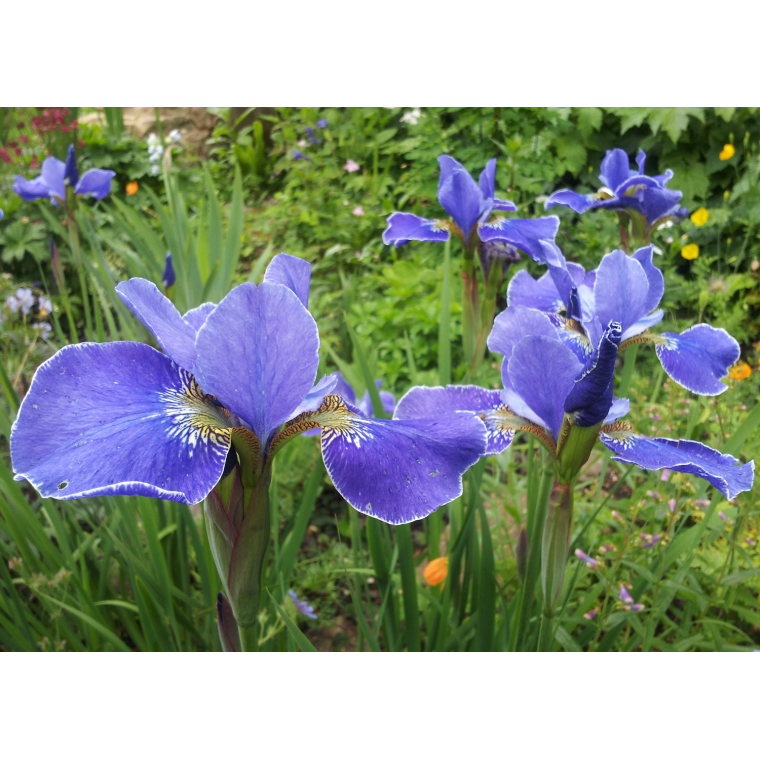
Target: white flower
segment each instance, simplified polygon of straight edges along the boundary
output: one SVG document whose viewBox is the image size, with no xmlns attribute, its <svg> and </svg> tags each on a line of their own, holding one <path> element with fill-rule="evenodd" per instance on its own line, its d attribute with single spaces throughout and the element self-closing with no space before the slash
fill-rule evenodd
<svg viewBox="0 0 760 760">
<path fill-rule="evenodd" d="M 155 146 L 159 144 L 159 140 L 156 134 L 155 133 L 151 133 L 148 137 L 147 142 L 149 147 L 151 147 Z"/>
<path fill-rule="evenodd" d="M 40 316 L 43 317 L 52 312 L 52 305 L 50 299 L 46 296 L 43 295 L 38 298 L 38 304 L 39 308 Z"/>
<path fill-rule="evenodd" d="M 47 322 L 40 323 L 34 323 L 32 326 L 33 328 L 41 330 L 41 338 L 46 341 L 50 335 L 52 331 L 51 325 Z"/>
<path fill-rule="evenodd" d="M 151 168 L 151 174 L 154 175 L 158 175 L 160 172 L 160 168 L 158 164 L 154 164 Z"/>
<path fill-rule="evenodd" d="M 23 314 L 28 314 L 34 305 L 35 299 L 30 288 L 19 288 L 16 292 L 16 297 L 18 305 L 17 308 L 20 307 Z"/>
<path fill-rule="evenodd" d="M 181 136 L 179 130 L 175 129 L 173 129 L 169 134 L 169 138 L 171 142 L 176 143 L 180 142 L 180 138 Z"/>
<path fill-rule="evenodd" d="M 17 313 L 20 305 L 18 300 L 13 296 L 8 296 L 5 301 L 6 306 L 10 309 L 12 313 Z"/>
<path fill-rule="evenodd" d="M 421 113 L 420 108 L 415 108 L 411 111 L 404 113 L 400 120 L 402 122 L 407 123 L 412 125 L 416 125 L 421 117 Z"/>
</svg>

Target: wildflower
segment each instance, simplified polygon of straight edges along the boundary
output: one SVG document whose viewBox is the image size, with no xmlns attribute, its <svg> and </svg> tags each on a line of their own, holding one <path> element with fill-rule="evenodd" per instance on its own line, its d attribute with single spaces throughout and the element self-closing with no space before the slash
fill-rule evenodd
<svg viewBox="0 0 760 760">
<path fill-rule="evenodd" d="M 661 271 L 653 265 L 651 245 L 641 248 L 630 256 L 619 250 L 606 254 L 597 269 L 587 274 L 581 265 L 566 261 L 558 246 L 543 240 L 544 256 L 549 271 L 537 281 L 524 270 L 511 279 L 507 293 L 508 307 L 519 306 L 537 309 L 550 315 L 563 340 L 581 358 L 588 360 L 599 340 L 603 327 L 612 321 L 621 322 L 622 342 L 654 343 L 658 358 L 669 376 L 687 389 L 702 395 L 716 395 L 726 390 L 728 386 L 719 381 L 740 356 L 739 344 L 723 329 L 716 329 L 705 323 L 698 324 L 679 334 L 667 332 L 658 335 L 649 329 L 662 320 L 665 312 L 658 307 L 664 293 L 664 278 Z M 557 315 L 563 308 L 565 312 L 564 318 Z"/>
<path fill-rule="evenodd" d="M 306 147 L 308 143 L 303 139 L 299 140 L 297 142 L 298 147 Z"/>
<path fill-rule="evenodd" d="M 555 216 L 533 219 L 510 219 L 500 216 L 489 222 L 491 211 L 517 211 L 517 206 L 510 201 L 495 198 L 495 181 L 496 159 L 490 160 L 481 174 L 477 185 L 465 167 L 450 156 L 444 154 L 438 158 L 440 169 L 438 192 L 439 203 L 454 221 L 424 219 L 413 214 L 395 211 L 387 220 L 387 227 L 383 234 L 383 243 L 398 246 L 410 240 L 441 242 L 448 240 L 451 231 L 459 237 L 467 250 L 474 246 L 473 233 L 476 229 L 479 237 L 484 242 L 498 240 L 507 243 L 526 253 L 539 262 L 543 261 L 543 251 L 539 240 L 554 240 L 559 226 L 559 219 Z"/>
<path fill-rule="evenodd" d="M 400 119 L 401 123 L 406 123 L 412 125 L 416 125 L 421 117 L 421 113 L 420 108 L 413 108 L 412 110 L 403 114 Z"/>
<path fill-rule="evenodd" d="M 719 157 L 721 161 L 726 161 L 732 158 L 735 154 L 735 147 L 731 144 L 725 144 L 721 152 L 719 153 Z"/>
<path fill-rule="evenodd" d="M 757 545 L 757 542 L 754 540 L 748 537 L 744 539 L 746 540 L 745 541 L 748 545 L 753 547 Z"/>
<path fill-rule="evenodd" d="M 585 613 L 584 613 L 583 617 L 588 620 L 593 620 L 598 613 L 598 609 L 592 609 Z"/>
<path fill-rule="evenodd" d="M 129 196 L 135 195 L 139 188 L 137 180 L 130 182 L 126 185 L 126 194 Z"/>
<path fill-rule="evenodd" d="M 598 560 L 592 558 L 581 550 L 577 548 L 574 553 L 577 558 L 581 561 L 588 565 L 589 569 L 596 570 L 599 564 Z"/>
<path fill-rule="evenodd" d="M 745 379 L 750 376 L 752 371 L 749 364 L 742 362 L 732 367 L 729 373 L 729 377 L 734 380 L 741 380 Z"/>
<path fill-rule="evenodd" d="M 647 495 L 654 499 L 658 500 L 661 499 L 661 495 L 659 492 L 651 490 L 647 490 Z"/>
<path fill-rule="evenodd" d="M 611 513 L 612 518 L 617 521 L 622 522 L 624 521 L 624 519 L 618 511 L 613 509 Z"/>
<path fill-rule="evenodd" d="M 607 553 L 615 550 L 616 547 L 613 545 L 604 545 L 600 547 L 599 546 L 599 551 L 603 553 Z"/>
<path fill-rule="evenodd" d="M 41 337 L 44 341 L 48 339 L 52 331 L 51 325 L 47 322 L 37 322 L 32 324 L 32 328 L 41 330 Z"/>
<path fill-rule="evenodd" d="M 178 129 L 173 129 L 169 134 L 169 139 L 173 144 L 179 143 L 180 139 L 181 139 L 181 135 Z"/>
<path fill-rule="evenodd" d="M 637 612 L 644 609 L 644 605 L 640 603 L 634 603 L 634 601 L 630 594 L 623 584 L 621 585 L 619 594 L 625 610 Z"/>
<path fill-rule="evenodd" d="M 343 167 L 346 172 L 351 173 L 360 170 L 360 165 L 352 159 L 349 159 Z"/>
<path fill-rule="evenodd" d="M 325 119 L 321 119 L 316 122 L 316 127 L 320 129 L 324 129 L 328 126 L 329 122 Z"/>
<path fill-rule="evenodd" d="M 645 533 L 641 533 L 640 537 L 641 543 L 641 548 L 650 548 L 654 547 L 658 543 L 662 536 L 662 534 L 657 534 L 653 535 Z"/>
<path fill-rule="evenodd" d="M 167 252 L 165 260 L 165 268 L 162 277 L 162 283 L 165 290 L 175 284 L 176 277 L 172 262 L 172 256 L 171 252 Z"/>
<path fill-rule="evenodd" d="M 635 160 L 639 171 L 631 170 L 628 155 L 621 149 L 607 150 L 602 163 L 599 179 L 603 186 L 596 194 L 583 195 L 571 190 L 559 190 L 552 194 L 545 204 L 547 209 L 557 205 L 567 206 L 578 213 L 583 213 L 590 209 L 601 208 L 627 213 L 635 213 L 646 219 L 648 232 L 667 219 L 679 222 L 688 215 L 688 211 L 680 207 L 679 202 L 683 195 L 680 191 L 667 189 L 667 184 L 674 175 L 669 168 L 664 174 L 651 177 L 644 174 L 646 154 L 640 149 Z"/>
<path fill-rule="evenodd" d="M 667 469 L 664 469 L 660 477 L 661 482 L 667 482 L 669 479 L 669 475 L 670 477 L 671 470 Z"/>
<path fill-rule="evenodd" d="M 314 128 L 308 127 L 306 129 L 308 142 L 314 145 L 320 145 L 323 141 L 316 136 L 315 133 Z"/>
<path fill-rule="evenodd" d="M 18 288 L 16 291 L 15 296 L 10 296 L 6 298 L 6 304 L 14 314 L 20 309 L 24 315 L 28 315 L 33 307 L 35 300 L 30 288 Z"/>
<path fill-rule="evenodd" d="M 357 206 L 352 212 L 353 215 L 358 216 L 364 216 L 364 212 L 362 206 Z"/>
<path fill-rule="evenodd" d="M 670 512 L 672 513 L 675 511 L 676 505 L 676 499 L 670 499 L 668 502 L 668 507 Z"/>
<path fill-rule="evenodd" d="M 690 218 L 693 223 L 697 226 L 703 226 L 707 222 L 709 215 L 708 209 L 701 207 L 691 214 Z"/>
<path fill-rule="evenodd" d="M 292 155 L 295 160 L 304 160 L 310 162 L 313 160 L 301 152 L 294 149 L 290 151 Z"/>
<path fill-rule="evenodd" d="M 111 180 L 116 174 L 112 170 L 91 169 L 79 178 L 76 163 L 76 159 L 73 145 L 69 145 L 66 163 L 51 156 L 43 161 L 41 174 L 30 181 L 17 174 L 12 190 L 25 201 L 33 201 L 46 198 L 50 199 L 53 205 L 66 202 L 66 186 L 73 186 L 76 195 L 91 195 L 100 201 L 110 193 Z"/>
<path fill-rule="evenodd" d="M 13 557 L 7 562 L 9 570 L 13 570 L 22 564 L 22 559 L 17 557 Z"/>
<path fill-rule="evenodd" d="M 718 514 L 719 518 L 724 522 L 728 520 L 728 518 L 725 513 L 721 510 Z"/>
<path fill-rule="evenodd" d="M 52 305 L 50 300 L 47 296 L 43 295 L 38 297 L 38 302 L 39 314 L 41 318 L 52 312 Z"/>
<path fill-rule="evenodd" d="M 430 561 L 426 567 L 423 574 L 426 582 L 431 586 L 435 586 L 440 584 L 447 578 L 449 561 L 447 555 Z"/>
<path fill-rule="evenodd" d="M 298 611 L 307 617 L 315 621 L 318 617 L 314 612 L 314 608 L 305 601 L 299 599 L 295 592 L 291 589 L 288 593 Z"/>
<path fill-rule="evenodd" d="M 689 260 L 694 260 L 698 257 L 700 252 L 698 244 L 690 243 L 685 245 L 681 251 L 681 255 L 684 259 Z"/>
<path fill-rule="evenodd" d="M 310 267 L 306 261 L 280 253 L 270 263 L 261 286 L 245 283 L 236 287 L 217 305 L 207 303 L 181 316 L 154 284 L 137 277 L 117 285 L 117 294 L 154 337 L 165 355 L 140 342 L 84 343 L 65 346 L 39 368 L 22 403 L 11 433 L 11 456 L 17 480 L 28 480 L 43 496 L 64 499 L 120 494 L 147 495 L 193 505 L 206 498 L 223 475 L 234 437 L 235 451 L 253 466 L 265 470 L 282 445 L 308 428 L 322 427 L 322 455 L 337 490 L 358 510 L 394 524 L 418 520 L 462 493 L 461 474 L 479 458 L 485 447 L 484 424 L 471 413 L 438 415 L 435 419 L 404 421 L 371 419 L 330 391 L 337 382 L 324 378 L 314 386 L 319 360 L 318 328 L 308 310 Z"/>
<path fill-rule="evenodd" d="M 150 171 L 151 175 L 155 176 L 159 174 L 160 172 L 160 166 L 157 164 L 153 164 L 151 167 Z"/>
</svg>

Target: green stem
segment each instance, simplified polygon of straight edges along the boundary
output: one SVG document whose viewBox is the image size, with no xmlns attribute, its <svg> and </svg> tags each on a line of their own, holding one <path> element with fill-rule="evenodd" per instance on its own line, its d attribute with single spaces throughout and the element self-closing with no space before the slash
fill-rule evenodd
<svg viewBox="0 0 760 760">
<path fill-rule="evenodd" d="M 537 651 L 542 652 L 549 652 L 552 650 L 554 637 L 554 631 L 553 616 L 544 614 L 541 620 L 538 644 Z"/>
<path fill-rule="evenodd" d="M 472 365 L 475 355 L 479 329 L 478 325 L 479 313 L 479 295 L 477 273 L 474 264 L 473 252 L 465 250 L 464 262 L 462 271 L 463 287 L 462 317 L 463 323 L 463 346 L 466 364 L 468 368 Z"/>
<path fill-rule="evenodd" d="M 243 652 L 253 652 L 258 651 L 258 643 L 259 639 L 258 632 L 258 628 L 257 624 L 245 627 L 238 625 L 238 631 Z"/>
</svg>

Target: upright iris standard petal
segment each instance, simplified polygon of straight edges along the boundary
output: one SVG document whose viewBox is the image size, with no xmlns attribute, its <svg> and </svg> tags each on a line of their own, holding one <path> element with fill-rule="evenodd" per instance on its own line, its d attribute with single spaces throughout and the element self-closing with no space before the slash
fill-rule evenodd
<svg viewBox="0 0 760 760">
<path fill-rule="evenodd" d="M 264 276 L 264 281 L 283 285 L 293 291 L 307 310 L 310 288 L 311 265 L 305 260 L 281 252 L 275 256 L 269 264 Z"/>
<path fill-rule="evenodd" d="M 272 449 L 276 447 L 280 438 L 298 434 L 309 428 L 318 426 L 322 428 L 322 452 L 327 470 L 337 490 L 358 511 L 392 524 L 401 524 L 420 519 L 462 494 L 462 474 L 484 454 L 486 443 L 485 427 L 478 417 L 468 412 L 445 414 L 432 419 L 386 420 L 368 418 L 336 396 L 328 396 L 320 409 L 297 417 L 273 442 Z"/>
<path fill-rule="evenodd" d="M 441 220 L 428 220 L 409 213 L 395 212 L 387 219 L 387 227 L 382 236 L 383 242 L 387 245 L 394 243 L 398 246 L 411 240 L 415 240 L 435 242 L 444 242 L 449 239 L 449 223 Z"/>
<path fill-rule="evenodd" d="M 167 252 L 165 262 L 165 268 L 162 277 L 162 283 L 165 289 L 167 289 L 176 283 L 176 275 L 173 266 L 171 252 Z"/>
<path fill-rule="evenodd" d="M 111 185 L 111 181 L 115 176 L 115 172 L 110 170 L 95 169 L 91 169 L 84 174 L 75 187 L 75 192 L 80 195 L 91 195 L 97 199 L 102 200 L 110 193 Z"/>
<path fill-rule="evenodd" d="M 489 213 L 493 204 L 495 192 L 495 175 L 497 162 L 495 158 L 488 161 L 484 169 L 481 173 L 479 179 L 479 186 L 482 198 L 490 201 L 489 207 L 487 213 Z"/>
<path fill-rule="evenodd" d="M 207 302 L 195 308 L 191 309 L 184 314 L 182 319 L 194 329 L 196 333 L 197 333 L 205 322 L 209 314 L 216 308 L 216 304 L 209 302 Z"/>
<path fill-rule="evenodd" d="M 155 284 L 142 278 L 133 278 L 125 282 L 120 282 L 116 287 L 116 292 L 126 305 L 154 337 L 159 345 L 170 358 L 186 370 L 192 373 L 196 360 L 196 350 L 195 346 L 196 330 L 182 318 L 172 302 L 159 291 Z"/>
<path fill-rule="evenodd" d="M 438 199 L 441 205 L 452 218 L 461 231 L 466 245 L 468 244 L 472 230 L 480 217 L 489 212 L 492 206 L 492 198 L 484 198 L 481 190 L 469 173 L 458 161 L 447 155 L 441 155 L 438 160 L 441 169 L 438 191 Z"/>
<path fill-rule="evenodd" d="M 17 480 L 26 479 L 45 497 L 68 499 L 100 495 L 133 494 L 156 497 L 192 504 L 203 500 L 222 475 L 230 443 L 229 423 L 223 413 L 201 392 L 193 377 L 156 350 L 139 343 L 117 342 L 105 344 L 82 343 L 65 347 L 38 369 L 11 431 L 11 455 Z"/>
<path fill-rule="evenodd" d="M 628 179 L 631 173 L 630 169 L 630 165 L 627 153 L 623 149 L 616 148 L 611 150 L 606 151 L 605 157 L 602 161 L 600 169 L 600 179 L 604 185 L 608 187 L 614 191 Z"/>
<path fill-rule="evenodd" d="M 544 273 L 537 281 L 525 270 L 520 270 L 510 281 L 507 291 L 507 303 L 510 308 L 518 306 L 526 307 L 549 313 L 559 313 L 565 305 L 549 272 Z"/>
<path fill-rule="evenodd" d="M 596 280 L 594 288 L 596 317 L 603 326 L 616 320 L 622 324 L 623 340 L 637 333 L 635 326 L 638 321 L 646 315 L 649 296 L 649 281 L 644 269 L 640 263 L 619 249 L 604 256 L 597 270 Z"/>
<path fill-rule="evenodd" d="M 216 396 L 222 404 L 245 420 L 265 446 L 272 432 L 290 417 L 291 413 L 304 399 L 314 384 L 319 362 L 319 338 L 316 324 L 293 291 L 279 284 L 265 282 L 258 286 L 246 282 L 230 292 L 207 318 L 196 339 L 197 358 L 196 375 L 205 391 Z"/>
<path fill-rule="evenodd" d="M 606 425 L 610 425 L 628 414 L 630 410 L 630 401 L 626 398 L 621 398 L 617 399 L 613 397 L 613 400 L 606 417 L 602 422 Z"/>
<path fill-rule="evenodd" d="M 636 194 L 642 215 L 646 217 L 647 223 L 651 229 L 658 221 L 671 217 L 682 219 L 688 216 L 688 210 L 680 207 L 679 202 L 683 196 L 680 191 L 656 188 L 654 189 L 638 190 Z"/>
<path fill-rule="evenodd" d="M 701 395 L 718 395 L 729 387 L 720 381 L 740 356 L 740 345 L 722 328 L 715 328 L 703 323 L 694 326 L 679 334 L 666 332 L 657 337 L 656 352 L 662 365 L 670 377 L 688 390 Z"/>
<path fill-rule="evenodd" d="M 414 387 L 403 396 L 396 409 L 393 419 L 404 420 L 439 417 L 444 414 L 457 411 L 468 411 L 476 413 L 484 422 L 487 432 L 486 456 L 498 454 L 509 446 L 517 429 L 523 428 L 527 420 L 519 420 L 510 412 L 501 399 L 501 393 L 497 390 L 489 390 L 473 385 L 456 386 L 449 385 L 445 387 Z"/>
<path fill-rule="evenodd" d="M 65 163 L 52 156 L 45 159 L 42 164 L 41 176 L 48 188 L 49 196 L 53 201 L 56 206 L 58 204 L 56 199 L 65 200 L 66 196 L 64 176 L 65 176 Z"/>
<path fill-rule="evenodd" d="M 393 415 L 395 408 L 395 397 L 392 393 L 380 390 L 383 381 L 379 379 L 374 382 L 379 392 L 380 401 L 384 412 L 389 415 Z M 374 409 L 369 390 L 366 391 L 356 404 L 357 408 L 367 417 L 375 417 Z"/>
<path fill-rule="evenodd" d="M 50 199 L 50 192 L 48 187 L 43 178 L 39 176 L 30 181 L 19 175 L 14 176 L 14 183 L 12 189 L 23 200 L 30 202 L 42 199 Z"/>
<path fill-rule="evenodd" d="M 545 262 L 544 254 L 540 240 L 554 240 L 559 227 L 559 218 L 555 216 L 549 216 L 536 219 L 508 219 L 504 217 L 497 217 L 490 222 L 478 224 L 478 232 L 480 239 L 486 242 L 498 240 L 512 245 L 524 252 L 540 263 Z"/>
<path fill-rule="evenodd" d="M 614 460 L 637 465 L 645 469 L 656 470 L 664 468 L 695 475 L 706 480 L 717 489 L 728 499 L 734 498 L 737 494 L 751 489 L 754 475 L 754 460 L 742 465 L 734 456 L 724 454 L 700 443 L 688 440 L 676 440 L 665 438 L 649 438 L 635 433 L 623 427 L 624 423 L 619 423 L 614 429 L 603 431 L 600 435 L 601 442 L 608 448 L 615 453 Z"/>
<path fill-rule="evenodd" d="M 639 249 L 632 254 L 632 258 L 638 261 L 641 265 L 647 278 L 649 284 L 649 288 L 644 308 L 648 314 L 658 307 L 661 300 L 664 294 L 664 277 L 662 273 L 653 263 L 653 258 L 654 246 L 650 245 Z"/>
<path fill-rule="evenodd" d="M 76 158 L 74 146 L 70 145 L 68 150 L 67 157 L 65 164 L 64 179 L 64 183 L 69 186 L 74 187 L 78 184 L 79 178 L 76 162 Z"/>
<path fill-rule="evenodd" d="M 325 376 L 318 381 L 295 410 L 290 413 L 289 418 L 292 419 L 305 412 L 311 412 L 316 410 L 323 403 L 325 396 L 335 392 L 340 381 L 336 373 Z"/>
<path fill-rule="evenodd" d="M 610 322 L 602 337 L 594 356 L 584 369 L 583 373 L 576 381 L 565 401 L 564 411 L 573 418 L 574 424 L 584 427 L 591 427 L 604 421 L 608 415 L 612 404 L 615 363 L 621 339 L 621 323 Z"/>
<path fill-rule="evenodd" d="M 547 316 L 535 309 L 519 306 L 509 308 L 497 316 L 487 340 L 487 345 L 490 351 L 503 355 L 505 359 L 505 363 L 502 368 L 502 374 L 505 387 L 509 387 L 509 380 L 506 374 L 506 364 L 518 342 L 526 336 L 544 336 L 548 338 L 557 339 L 557 332 Z"/>
<path fill-rule="evenodd" d="M 565 400 L 572 389 L 576 378 L 583 368 L 573 352 L 557 338 L 529 335 L 516 344 L 511 354 L 506 373 L 502 368 L 502 373 L 505 378 L 505 388 L 501 397 L 515 413 L 538 424 L 550 431 L 556 441 L 563 422 Z"/>
</svg>

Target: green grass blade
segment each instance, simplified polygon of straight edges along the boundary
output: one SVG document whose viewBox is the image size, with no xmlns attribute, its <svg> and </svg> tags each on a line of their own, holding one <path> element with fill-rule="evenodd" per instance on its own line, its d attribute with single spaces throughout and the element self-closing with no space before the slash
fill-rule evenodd
<svg viewBox="0 0 760 760">
<path fill-rule="evenodd" d="M 415 569 L 413 543 L 410 524 L 397 525 L 395 531 L 399 554 L 405 616 L 405 624 L 404 633 L 408 652 L 420 652 L 420 637 L 419 614 L 417 595 L 417 582 Z"/>
<path fill-rule="evenodd" d="M 440 316 L 439 321 L 438 366 L 440 384 L 444 386 L 451 382 L 451 339 L 450 332 L 451 310 L 451 291 L 450 238 L 445 242 Z"/>
</svg>

